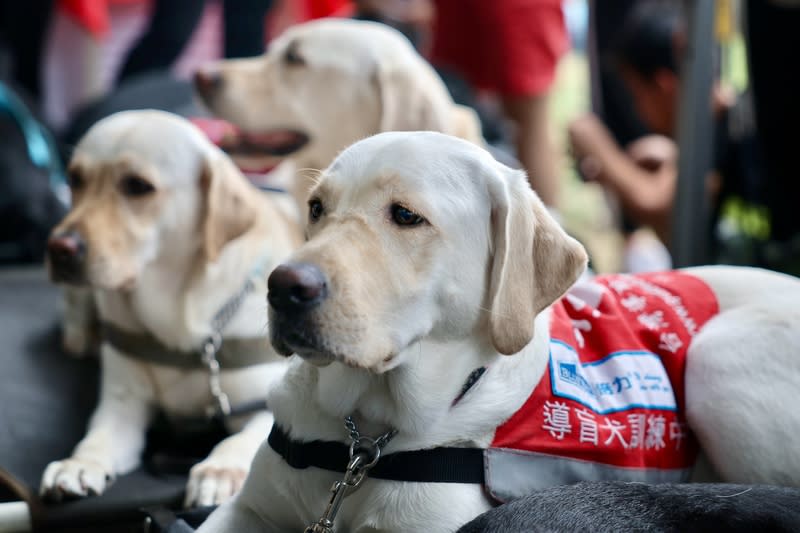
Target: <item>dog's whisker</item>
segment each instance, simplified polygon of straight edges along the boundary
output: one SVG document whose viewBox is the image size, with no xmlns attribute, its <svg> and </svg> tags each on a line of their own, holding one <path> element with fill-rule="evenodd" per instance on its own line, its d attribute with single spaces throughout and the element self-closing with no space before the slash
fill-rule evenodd
<svg viewBox="0 0 800 533">
<path fill-rule="evenodd" d="M 320 182 L 323 172 L 322 170 L 310 167 L 307 167 L 298 169 L 296 172 L 299 176 L 310 179 L 315 186 Z"/>
</svg>

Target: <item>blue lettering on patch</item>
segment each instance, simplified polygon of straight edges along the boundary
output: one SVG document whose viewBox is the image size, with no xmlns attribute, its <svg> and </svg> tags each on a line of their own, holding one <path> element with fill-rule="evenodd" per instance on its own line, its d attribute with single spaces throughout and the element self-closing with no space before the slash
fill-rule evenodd
<svg viewBox="0 0 800 533">
<path fill-rule="evenodd" d="M 674 393 L 665 369 L 659 357 L 651 352 L 641 351 L 622 351 L 613 353 L 600 360 L 589 363 L 582 363 L 572 347 L 560 341 L 552 340 L 550 346 L 550 365 L 551 387 L 555 395 L 576 401 L 598 413 L 604 414 L 637 408 L 672 410 L 677 409 Z"/>
</svg>

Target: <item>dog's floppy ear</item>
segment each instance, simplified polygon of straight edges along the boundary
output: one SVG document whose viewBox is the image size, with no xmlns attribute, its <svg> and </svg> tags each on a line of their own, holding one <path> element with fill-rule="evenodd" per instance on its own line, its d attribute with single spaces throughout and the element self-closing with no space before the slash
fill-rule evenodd
<svg viewBox="0 0 800 533">
<path fill-rule="evenodd" d="M 381 109 L 379 132 L 396 131 L 415 131 L 422 130 L 448 132 L 449 114 L 452 102 L 448 102 L 448 96 L 442 82 L 425 70 L 427 66 L 415 61 L 407 61 L 396 63 L 386 58 L 377 59 L 376 82 L 378 86 Z"/>
<path fill-rule="evenodd" d="M 254 189 L 230 160 L 222 154 L 210 154 L 204 161 L 200 183 L 204 198 L 204 211 L 201 223 L 204 252 L 207 260 L 214 262 L 225 245 L 248 231 L 256 221 L 257 208 L 254 204 Z"/>
<path fill-rule="evenodd" d="M 534 321 L 537 314 L 564 294 L 586 268 L 587 256 L 583 246 L 563 231 L 528 185 L 524 172 L 510 169 L 497 163 L 500 176 L 491 179 L 489 189 L 493 204 L 492 208 L 494 252 L 491 269 L 490 288 L 490 315 L 489 322 L 491 341 L 498 352 L 508 355 L 517 353 L 529 343 L 533 337 Z"/>
<path fill-rule="evenodd" d="M 470 107 L 458 104 L 453 104 L 452 117 L 454 126 L 452 134 L 479 146 L 485 146 L 485 142 L 483 137 L 480 119 L 476 111 Z"/>
</svg>

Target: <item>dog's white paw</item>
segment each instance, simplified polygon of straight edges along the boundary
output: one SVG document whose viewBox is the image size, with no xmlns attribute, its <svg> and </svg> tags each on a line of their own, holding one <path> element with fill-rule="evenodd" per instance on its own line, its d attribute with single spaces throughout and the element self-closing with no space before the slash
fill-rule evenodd
<svg viewBox="0 0 800 533">
<path fill-rule="evenodd" d="M 248 469 L 240 465 L 233 464 L 210 457 L 191 468 L 184 505 L 188 507 L 202 507 L 221 504 L 229 499 L 240 490 L 248 473 Z"/>
<path fill-rule="evenodd" d="M 43 498 L 56 501 L 102 494 L 113 481 L 113 476 L 100 463 L 78 458 L 71 458 L 52 462 L 45 469 L 40 490 L 40 494 Z"/>
</svg>

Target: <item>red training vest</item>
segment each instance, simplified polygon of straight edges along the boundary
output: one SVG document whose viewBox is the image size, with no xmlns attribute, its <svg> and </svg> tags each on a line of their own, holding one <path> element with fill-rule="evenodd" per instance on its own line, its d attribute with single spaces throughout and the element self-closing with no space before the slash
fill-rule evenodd
<svg viewBox="0 0 800 533">
<path fill-rule="evenodd" d="M 485 460 L 487 488 L 497 500 L 506 501 L 543 487 L 586 480 L 620 480 L 654 482 L 686 481 L 696 458 L 698 447 L 686 423 L 684 412 L 684 377 L 688 345 L 702 326 L 719 311 L 716 299 L 709 287 L 696 277 L 678 272 L 602 276 L 575 285 L 564 298 L 552 306 L 550 357 L 545 374 L 521 408 L 498 428 Z"/>
</svg>

